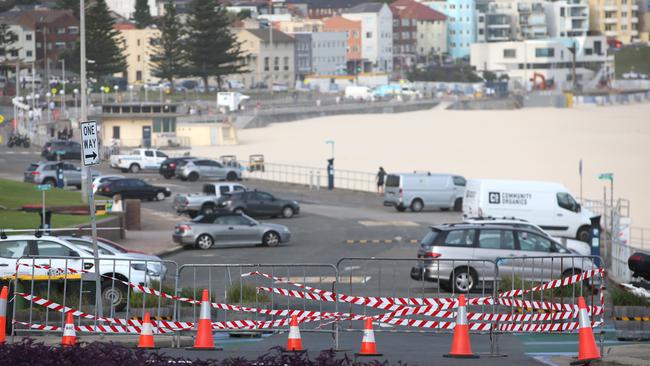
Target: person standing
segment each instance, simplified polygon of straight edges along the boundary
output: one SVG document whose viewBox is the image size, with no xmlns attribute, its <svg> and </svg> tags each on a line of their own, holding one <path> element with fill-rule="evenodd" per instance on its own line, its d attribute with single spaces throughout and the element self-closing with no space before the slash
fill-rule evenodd
<svg viewBox="0 0 650 366">
<path fill-rule="evenodd" d="M 376 176 L 377 188 L 378 193 L 379 195 L 383 195 L 384 191 L 384 181 L 387 174 L 383 167 L 379 167 L 379 170 Z"/>
</svg>

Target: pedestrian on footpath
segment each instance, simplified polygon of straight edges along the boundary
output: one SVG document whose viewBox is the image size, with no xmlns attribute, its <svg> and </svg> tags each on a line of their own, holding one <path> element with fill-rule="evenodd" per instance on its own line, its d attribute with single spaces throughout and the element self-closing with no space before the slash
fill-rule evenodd
<svg viewBox="0 0 650 366">
<path fill-rule="evenodd" d="M 377 188 L 378 193 L 379 195 L 383 195 L 384 191 L 384 181 L 385 177 L 387 174 L 383 167 L 379 167 L 379 170 L 376 176 Z"/>
</svg>

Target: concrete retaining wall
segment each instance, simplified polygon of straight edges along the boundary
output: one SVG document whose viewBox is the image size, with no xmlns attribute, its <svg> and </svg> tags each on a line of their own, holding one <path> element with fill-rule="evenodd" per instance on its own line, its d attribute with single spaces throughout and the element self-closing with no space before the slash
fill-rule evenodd
<svg viewBox="0 0 650 366">
<path fill-rule="evenodd" d="M 647 102 L 650 101 L 650 91 L 642 91 L 644 92 L 627 93 L 607 95 L 596 95 L 574 96 L 574 104 L 593 105 L 611 105 L 635 103 Z"/>
<path fill-rule="evenodd" d="M 465 100 L 457 101 L 450 105 L 447 109 L 452 110 L 510 110 L 522 108 L 522 102 L 520 96 L 511 96 L 511 97 L 500 99 L 487 99 Z"/>
</svg>

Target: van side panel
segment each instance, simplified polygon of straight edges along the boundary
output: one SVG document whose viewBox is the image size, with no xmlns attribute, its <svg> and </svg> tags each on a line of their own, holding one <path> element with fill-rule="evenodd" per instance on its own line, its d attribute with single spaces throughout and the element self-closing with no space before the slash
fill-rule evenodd
<svg viewBox="0 0 650 366">
<path fill-rule="evenodd" d="M 479 206 L 480 208 L 481 190 L 481 185 L 480 181 L 476 180 L 471 180 L 467 182 L 465 190 L 465 194 L 463 200 L 463 215 L 469 218 L 476 217 L 480 217 Z"/>
</svg>

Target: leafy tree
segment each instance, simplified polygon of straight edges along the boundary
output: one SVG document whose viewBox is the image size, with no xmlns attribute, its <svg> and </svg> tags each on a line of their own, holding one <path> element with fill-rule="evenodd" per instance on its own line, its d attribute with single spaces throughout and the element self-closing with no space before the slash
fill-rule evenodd
<svg viewBox="0 0 650 366">
<path fill-rule="evenodd" d="M 222 76 L 231 74 L 240 73 L 244 71 L 242 62 L 243 58 L 240 44 L 230 30 L 229 12 L 222 6 L 215 6 L 214 0 L 193 0 L 190 4 L 190 15 L 187 21 L 188 35 L 186 43 L 188 55 L 188 73 L 202 78 L 206 89 L 208 85 L 208 78 L 212 76 L 216 77 L 220 88 Z"/>
<path fill-rule="evenodd" d="M 185 69 L 186 59 L 184 50 L 185 32 L 177 17 L 175 4 L 170 0 L 165 6 L 165 15 L 159 20 L 158 25 L 161 33 L 159 38 L 153 40 L 156 47 L 156 52 L 152 55 L 151 64 L 153 67 L 153 75 L 160 78 L 168 80 L 172 85 L 172 91 L 173 87 L 174 78 L 182 75 Z"/>
<path fill-rule="evenodd" d="M 239 20 L 242 20 L 253 17 L 252 16 L 252 14 L 250 10 L 248 9 L 242 9 L 241 11 L 237 13 L 237 16 Z"/>
<path fill-rule="evenodd" d="M 4 23 L 0 23 L 0 54 L 6 55 L 15 49 L 10 46 L 18 40 L 18 36 L 14 32 L 10 30 L 8 25 Z M 12 67 L 4 64 L 0 66 L 0 70 L 6 74 L 7 70 Z"/>
<path fill-rule="evenodd" d="M 95 61 L 87 65 L 88 75 L 98 80 L 106 76 L 125 71 L 127 64 L 123 52 L 124 46 L 118 30 L 114 29 L 114 21 L 110 14 L 105 0 L 96 0 L 94 4 L 89 7 L 86 13 L 87 23 L 86 51 L 88 60 Z"/>
<path fill-rule="evenodd" d="M 153 23 L 153 21 L 148 3 L 148 0 L 136 0 L 135 5 L 135 11 L 133 17 L 137 27 L 141 29 L 145 28 Z"/>
<path fill-rule="evenodd" d="M 79 19 L 80 17 L 80 10 L 79 12 L 80 5 L 80 1 L 78 0 L 57 0 L 56 5 L 57 8 L 61 9 L 65 9 L 72 10 L 75 17 L 75 18 Z"/>
<path fill-rule="evenodd" d="M 488 70 L 484 70 L 482 73 L 483 77 L 487 82 L 491 82 L 496 80 L 497 79 L 497 75 L 495 73 Z"/>
</svg>

